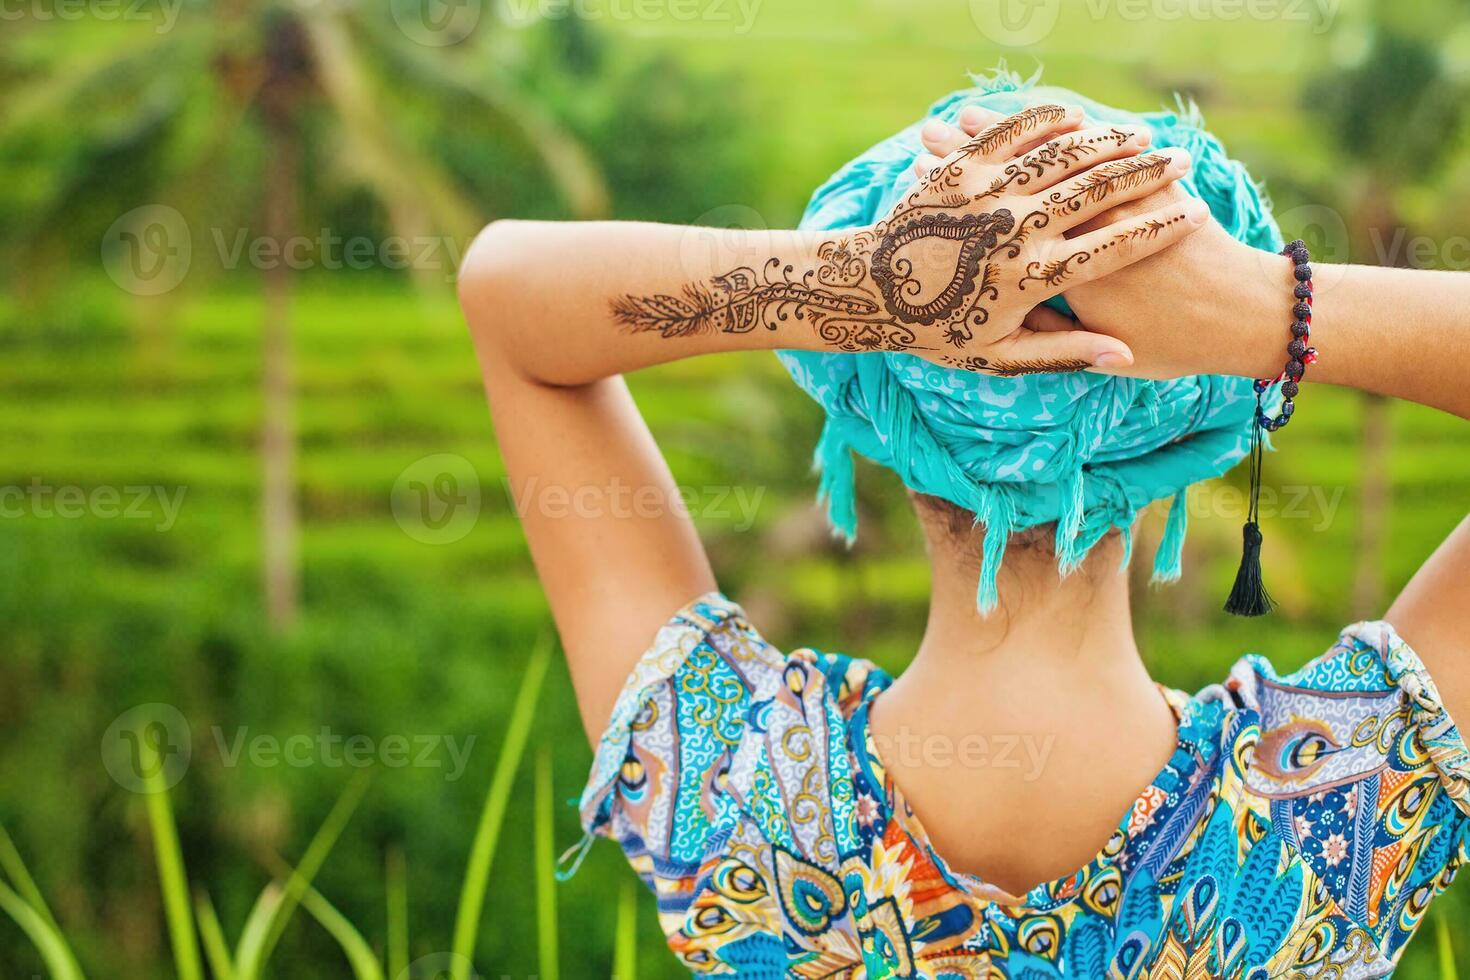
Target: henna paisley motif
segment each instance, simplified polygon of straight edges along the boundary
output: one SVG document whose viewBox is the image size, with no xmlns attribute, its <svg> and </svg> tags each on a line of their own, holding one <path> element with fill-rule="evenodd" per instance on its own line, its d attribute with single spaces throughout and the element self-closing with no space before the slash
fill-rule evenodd
<svg viewBox="0 0 1470 980">
<path fill-rule="evenodd" d="M 974 290 L 981 263 L 996 247 L 999 235 L 1008 235 L 1016 225 L 1010 210 L 998 209 L 994 212 L 957 216 L 944 214 L 924 216 L 902 224 L 885 235 L 871 257 L 871 276 L 883 297 L 887 309 L 904 322 L 928 325 L 949 318 L 958 312 L 967 296 Z M 912 262 L 896 255 L 904 247 L 927 238 L 937 238 L 962 242 L 952 275 L 933 300 L 922 304 L 911 303 L 906 297 L 918 294 L 923 286 L 915 275 Z"/>
</svg>

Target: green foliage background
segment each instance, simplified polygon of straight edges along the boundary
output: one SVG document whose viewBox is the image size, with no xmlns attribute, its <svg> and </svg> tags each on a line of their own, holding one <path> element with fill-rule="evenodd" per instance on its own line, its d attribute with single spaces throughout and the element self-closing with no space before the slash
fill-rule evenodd
<svg viewBox="0 0 1470 980">
<path fill-rule="evenodd" d="M 227 149 L 228 190 L 206 199 L 187 186 L 154 191 L 146 161 L 95 170 L 96 154 L 126 146 L 136 125 L 100 105 L 85 116 L 0 134 L 0 247 L 9 262 L 0 309 L 0 486 L 161 486 L 185 491 L 178 523 L 165 533 L 150 520 L 25 516 L 0 519 L 0 811 L 92 976 L 172 976 L 143 802 L 108 776 L 98 746 L 113 718 L 142 702 L 176 705 L 192 731 L 193 763 L 172 794 L 191 880 L 207 882 L 228 931 L 237 932 L 276 855 L 296 856 L 351 776 L 348 767 L 228 764 L 235 734 L 475 737 L 463 779 L 431 767 L 383 768 L 316 885 L 375 942 L 384 935 L 383 856 L 394 845 L 407 854 L 414 956 L 446 950 L 466 853 L 524 659 L 548 617 L 509 502 L 469 343 L 449 293 L 385 272 L 301 272 L 294 309 L 304 616 L 285 637 L 264 629 L 259 591 L 260 280 L 254 269 L 212 269 L 204 254 L 182 287 L 159 299 L 132 297 L 102 274 L 98 242 L 117 215 L 148 202 L 177 206 L 206 252 L 212 227 L 260 233 L 249 166 L 264 151 L 247 140 Z M 984 0 L 764 0 L 746 33 L 728 21 L 613 15 L 631 4 L 514 27 L 485 4 L 483 67 L 577 135 L 605 177 L 616 217 L 781 227 L 795 222 L 810 190 L 841 163 L 1000 59 L 1106 101 L 1146 109 L 1185 94 L 1270 190 L 1290 234 L 1308 230 L 1323 205 L 1345 222 L 1337 257 L 1378 262 L 1396 227 L 1432 245 L 1418 263 L 1464 268 L 1470 215 L 1470 154 L 1453 111 L 1405 122 L 1426 77 L 1454 92 L 1470 67 L 1467 5 L 1441 0 L 1393 8 L 1346 0 L 1328 16 L 1252 18 L 1235 4 L 1138 3 L 1067 0 L 1051 33 L 1029 49 L 1006 48 L 979 28 Z M 1283 610 L 1271 623 L 1229 621 L 1216 611 L 1238 554 L 1240 474 L 1197 496 L 1183 584 L 1137 593 L 1140 639 L 1157 677 L 1190 690 L 1219 679 L 1240 652 L 1261 649 L 1289 670 L 1324 648 L 1346 621 L 1375 613 L 1465 512 L 1470 440 L 1463 423 L 1413 406 L 1391 405 L 1385 445 L 1364 449 L 1361 399 L 1314 387 L 1269 467 L 1272 484 L 1313 488 L 1336 505 L 1267 516 L 1267 561 Z M 847 650 L 901 669 L 922 625 L 927 579 L 913 525 L 894 479 L 860 467 L 862 535 L 852 552 L 832 545 L 813 506 L 807 456 L 820 420 L 769 356 L 734 356 L 670 365 L 631 380 L 681 483 L 695 488 L 738 484 L 762 495 L 751 529 L 733 513 L 700 518 L 723 583 L 777 644 Z M 561 216 L 540 166 L 505 134 L 475 126 L 473 106 L 429 101 L 408 77 L 385 93 L 487 215 Z M 486 977 L 537 974 L 530 772 L 524 773 L 496 861 L 476 965 Z M 433 453 L 456 453 L 474 464 L 484 501 L 472 533 L 452 545 L 421 544 L 394 520 L 393 485 L 407 466 Z M 562 969 L 570 977 L 607 977 L 613 967 L 613 896 L 630 875 L 612 845 L 599 846 L 559 896 Z M 383 210 L 330 167 L 330 132 L 313 130 L 304 233 L 386 235 Z M 554 667 L 532 741 L 552 749 L 557 797 L 575 797 L 589 762 L 563 668 Z M 32 77 L 56 59 L 49 31 L 68 30 L 67 51 L 103 50 L 125 26 L 89 20 L 45 25 L 5 43 L 0 85 Z M 346 976 L 332 940 L 303 918 L 283 936 L 274 977 Z M 1381 474 L 1389 492 L 1375 582 L 1360 586 L 1364 474 Z M 640 905 L 639 977 L 675 977 L 647 903 Z M 0 976 L 40 976 L 41 964 L 9 921 L 0 919 Z M 1470 966 L 1470 898 L 1453 892 L 1441 907 Z M 1430 977 L 1443 968 L 1427 942 L 1408 955 L 1402 976 Z M 49 200 L 46 183 L 89 168 L 103 175 Z M 574 812 L 557 813 L 556 839 L 577 840 Z M 1364 216 L 1367 202 L 1392 205 L 1393 227 Z"/>
</svg>

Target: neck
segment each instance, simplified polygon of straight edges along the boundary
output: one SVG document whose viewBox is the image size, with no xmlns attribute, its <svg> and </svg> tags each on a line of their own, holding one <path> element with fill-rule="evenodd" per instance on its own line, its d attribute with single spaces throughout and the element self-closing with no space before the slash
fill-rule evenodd
<svg viewBox="0 0 1470 980">
<path fill-rule="evenodd" d="M 1126 709 L 1130 705 L 1153 711 L 1160 699 L 1143 663 L 1133 636 L 1127 574 L 1120 569 L 1123 540 L 1115 534 L 1097 545 L 1079 570 L 1061 578 L 1049 549 L 1014 549 L 1005 557 L 999 582 L 1001 605 L 989 614 L 981 614 L 974 603 L 978 571 L 952 548 L 968 547 L 970 543 L 931 542 L 932 586 L 928 625 L 917 654 L 895 687 L 895 703 L 921 691 L 931 704 L 936 692 L 952 692 L 954 710 L 1009 713 L 1023 705 L 1030 711 L 1043 710 L 1041 702 L 1067 712 L 1082 702 Z"/>
<path fill-rule="evenodd" d="M 1048 549 L 1015 549 L 1005 557 L 999 581 L 1001 605 L 987 615 L 977 610 L 975 597 L 977 573 L 972 563 L 936 547 L 932 552 L 932 585 L 928 624 L 920 651 L 922 657 L 951 661 L 955 659 L 1004 661 L 1016 656 L 1066 663 L 1139 658 L 1133 637 L 1127 575 L 1119 570 L 1122 553 L 1122 539 L 1115 535 L 1097 544 L 1081 568 L 1062 578 Z"/>
<path fill-rule="evenodd" d="M 940 853 L 950 862 L 1016 894 L 1086 863 L 1175 750 L 1178 723 L 1145 669 L 1132 635 L 1127 575 L 1119 570 L 1123 542 L 1115 535 L 1099 544 L 1080 569 L 1061 579 L 1049 549 L 1011 548 L 998 583 L 1002 607 L 985 616 L 974 606 L 978 569 L 958 550 L 979 544 L 931 532 L 932 594 L 929 624 L 913 663 L 874 703 L 870 723 L 880 759 Z"/>
</svg>

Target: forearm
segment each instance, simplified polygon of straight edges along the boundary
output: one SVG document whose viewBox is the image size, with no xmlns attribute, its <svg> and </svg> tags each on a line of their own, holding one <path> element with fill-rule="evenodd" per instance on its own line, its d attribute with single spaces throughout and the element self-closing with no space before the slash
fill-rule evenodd
<svg viewBox="0 0 1470 980">
<path fill-rule="evenodd" d="M 1319 380 L 1410 400 L 1470 418 L 1470 276 L 1463 273 L 1354 266 L 1324 266 L 1317 270 L 1312 337 L 1323 358 L 1310 370 Z"/>
<path fill-rule="evenodd" d="M 848 236 L 787 231 L 749 231 L 624 222 L 498 222 L 483 232 L 467 255 L 460 293 L 478 344 L 527 378 L 544 384 L 577 385 L 680 358 L 718 352 L 757 349 L 903 349 L 915 338 L 890 314 L 881 312 L 862 261 L 849 267 Z"/>
<path fill-rule="evenodd" d="M 1314 292 L 1311 340 L 1321 357 L 1306 373 L 1305 383 L 1329 383 L 1418 402 L 1470 418 L 1470 274 L 1346 265 L 1313 264 Z M 1227 330 L 1205 369 L 1256 377 L 1276 377 L 1287 361 L 1286 346 L 1290 339 L 1292 265 L 1288 258 L 1256 252 L 1236 267 L 1233 285 L 1216 282 L 1219 323 L 1237 323 L 1241 332 Z"/>
<path fill-rule="evenodd" d="M 1074 113 L 1059 106 L 1038 106 L 1008 118 L 919 181 L 886 216 L 870 226 L 828 232 L 750 231 L 629 223 L 499 222 L 482 231 L 466 259 L 460 282 L 461 300 L 482 359 L 491 358 L 542 384 L 574 386 L 686 356 L 747 349 L 913 352 L 947 366 L 1005 375 L 1128 363 L 1127 349 L 1111 339 L 1082 331 L 1026 330 L 1031 311 L 1051 296 L 1161 251 L 1202 227 L 1208 211 L 1193 201 L 1176 202 L 1069 237 L 1065 234 L 1116 205 L 1167 187 L 1188 169 L 1188 155 L 1175 151 L 1139 155 L 1137 135 L 1123 129 L 1067 134 L 1012 162 L 1004 158 L 1041 125 L 1065 125 Z"/>
</svg>

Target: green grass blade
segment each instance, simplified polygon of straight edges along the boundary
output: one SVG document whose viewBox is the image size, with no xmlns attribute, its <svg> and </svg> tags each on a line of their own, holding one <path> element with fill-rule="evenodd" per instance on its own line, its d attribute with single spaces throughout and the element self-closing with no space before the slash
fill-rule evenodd
<svg viewBox="0 0 1470 980">
<path fill-rule="evenodd" d="M 234 980 L 234 966 L 226 940 L 216 912 L 206 891 L 201 888 L 195 891 L 195 913 L 201 941 L 213 980 Z"/>
<path fill-rule="evenodd" d="M 340 836 L 352 814 L 363 797 L 370 780 L 367 773 L 363 772 L 354 777 L 343 791 L 307 848 L 300 863 L 283 885 L 280 901 L 270 916 L 267 929 L 261 939 L 247 950 L 242 946 L 242 959 L 237 970 L 240 980 L 257 980 L 296 908 Z"/>
<path fill-rule="evenodd" d="M 615 933 L 613 980 L 636 980 L 637 937 L 636 932 L 637 882 L 632 880 L 625 880 L 619 895 Z"/>
<path fill-rule="evenodd" d="M 301 906 L 329 932 L 338 943 L 349 962 L 356 980 L 384 980 L 383 971 L 371 947 L 352 923 L 315 889 L 307 887 L 301 896 Z"/>
<path fill-rule="evenodd" d="M 386 947 L 388 975 L 396 980 L 407 975 L 409 942 L 408 935 L 408 899 L 406 862 L 402 849 L 395 847 L 389 850 L 386 857 L 385 872 L 387 899 L 387 938 Z"/>
<path fill-rule="evenodd" d="M 1453 947 L 1452 936 L 1447 916 L 1441 910 L 1436 915 L 1437 922 L 1436 933 L 1440 980 L 1457 980 L 1458 976 Z"/>
<path fill-rule="evenodd" d="M 145 801 L 153 841 L 160 884 L 178 980 L 204 980 L 198 942 L 195 931 L 184 863 L 168 792 L 166 768 L 158 757 L 154 745 L 147 739 L 140 739 L 139 744 L 143 752 L 144 772 L 148 773 L 145 783 Z"/>
<path fill-rule="evenodd" d="M 557 940 L 557 913 L 556 898 L 552 761 L 548 749 L 542 748 L 537 754 L 535 775 L 533 856 L 535 867 L 539 972 L 539 980 L 559 980 L 559 962 Z"/>
<path fill-rule="evenodd" d="M 246 921 L 236 953 L 234 974 L 238 980 L 255 980 L 262 959 L 261 950 L 267 941 L 271 924 L 283 898 L 283 889 L 273 880 L 262 889 Z M 247 973 L 247 968 L 257 972 Z"/>
<path fill-rule="evenodd" d="M 534 718 L 534 711 L 550 660 L 552 645 L 549 636 L 542 636 L 529 658 L 487 794 L 467 864 L 466 873 L 457 910 L 452 943 L 452 980 L 469 980 L 477 933 L 495 850 L 509 797 Z"/>
<path fill-rule="evenodd" d="M 60 927 L 50 910 L 40 890 L 31 876 L 18 850 L 4 827 L 0 824 L 0 869 L 9 876 L 16 891 L 30 906 L 39 915 L 60 935 Z"/>
<path fill-rule="evenodd" d="M 10 916 L 35 945 L 54 980 L 82 980 L 83 975 L 63 937 L 57 929 L 7 885 L 0 883 L 0 909 Z"/>
</svg>

